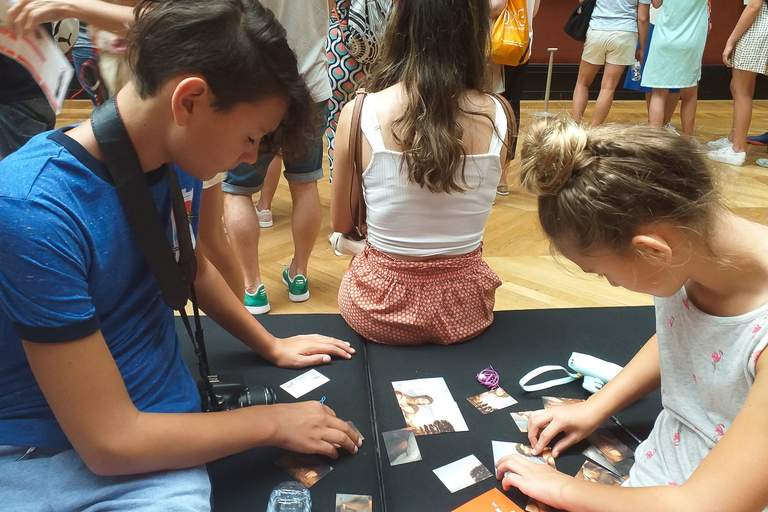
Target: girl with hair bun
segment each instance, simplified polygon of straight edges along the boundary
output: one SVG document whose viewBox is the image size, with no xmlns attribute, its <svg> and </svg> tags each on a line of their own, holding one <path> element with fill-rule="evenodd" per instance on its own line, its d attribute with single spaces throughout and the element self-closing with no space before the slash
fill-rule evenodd
<svg viewBox="0 0 768 512">
<path fill-rule="evenodd" d="M 539 219 L 554 248 L 587 272 L 604 276 L 612 285 L 655 295 L 657 332 L 615 378 L 586 402 L 533 412 L 528 423 L 529 440 L 536 454 L 562 433 L 551 449 L 554 456 L 586 437 L 617 411 L 660 387 L 663 407 L 648 438 L 636 450 L 637 458 L 623 489 L 574 479 L 548 467 L 512 455 L 498 461 L 497 474 L 506 490 L 514 486 L 533 498 L 566 511 L 768 511 L 768 357 L 760 357 L 768 340 L 768 228 L 730 213 L 720 202 L 713 172 L 705 155 L 674 134 L 644 126 L 605 125 L 593 128 L 578 127 L 573 121 L 562 119 L 535 125 L 526 136 L 522 150 L 521 182 L 538 197 Z"/>
</svg>

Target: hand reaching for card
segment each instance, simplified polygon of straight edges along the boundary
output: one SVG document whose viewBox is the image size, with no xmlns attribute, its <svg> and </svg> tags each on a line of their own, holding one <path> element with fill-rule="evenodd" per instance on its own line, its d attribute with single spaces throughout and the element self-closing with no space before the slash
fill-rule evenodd
<svg viewBox="0 0 768 512">
<path fill-rule="evenodd" d="M 564 437 L 557 442 L 552 448 L 552 453 L 555 458 L 564 450 L 594 432 L 603 420 L 600 414 L 596 412 L 588 401 L 571 405 L 566 405 L 539 410 L 531 413 L 528 423 L 528 437 L 534 452 L 537 456 L 550 442 L 560 432 L 564 433 Z"/>
<path fill-rule="evenodd" d="M 573 482 L 573 478 L 560 472 L 546 464 L 535 463 L 520 455 L 514 454 L 500 458 L 496 467 L 496 474 L 497 480 L 502 480 L 502 486 L 505 491 L 514 486 L 531 498 L 548 504 L 560 508 L 559 499 L 563 486 Z"/>
<path fill-rule="evenodd" d="M 342 448 L 351 453 L 356 453 L 362 442 L 359 436 L 350 425 L 336 416 L 332 409 L 318 402 L 301 402 L 293 404 L 275 404 L 267 406 L 271 418 L 276 424 L 274 430 L 273 437 L 267 444 L 280 447 L 293 452 L 321 454 L 335 459 L 339 457 L 337 448 Z"/>
</svg>

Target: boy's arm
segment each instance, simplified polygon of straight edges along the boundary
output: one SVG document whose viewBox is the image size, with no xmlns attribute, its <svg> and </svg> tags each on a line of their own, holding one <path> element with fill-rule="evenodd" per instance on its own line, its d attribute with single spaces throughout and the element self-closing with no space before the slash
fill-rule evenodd
<svg viewBox="0 0 768 512">
<path fill-rule="evenodd" d="M 618 510 L 625 512 L 677 512 L 681 511 L 714 512 L 718 511 L 761 512 L 768 504 L 768 431 L 765 427 L 768 422 L 768 357 L 760 357 L 757 364 L 757 377 L 740 412 L 720 440 L 686 482 L 678 486 L 672 485 L 638 488 L 613 487 L 574 479 L 544 465 L 534 464 L 514 456 L 506 458 L 499 466 L 497 478 L 504 478 L 503 487 L 515 486 L 530 496 L 562 509 L 574 512 L 612 512 Z M 504 476 L 504 471 L 511 471 L 510 475 Z"/>
<path fill-rule="evenodd" d="M 218 271 L 202 254 L 197 254 L 198 270 L 195 285 L 200 308 L 218 324 L 265 359 L 279 366 L 297 368 L 331 362 L 331 355 L 349 359 L 355 351 L 349 344 L 337 339 L 320 335 L 301 335 L 283 339 L 279 339 L 271 335 L 245 308 L 242 303 L 234 294 Z"/>
<path fill-rule="evenodd" d="M 91 471 L 101 475 L 131 474 L 191 467 L 257 446 L 268 445 L 280 446 L 289 450 L 337 456 L 336 444 L 353 453 L 357 451 L 358 437 L 327 407 L 317 402 L 248 407 L 231 411 L 212 413 L 143 413 L 135 408 L 113 358 L 100 331 L 74 341 L 59 343 L 23 342 L 29 363 L 39 386 L 65 434 Z"/>
</svg>

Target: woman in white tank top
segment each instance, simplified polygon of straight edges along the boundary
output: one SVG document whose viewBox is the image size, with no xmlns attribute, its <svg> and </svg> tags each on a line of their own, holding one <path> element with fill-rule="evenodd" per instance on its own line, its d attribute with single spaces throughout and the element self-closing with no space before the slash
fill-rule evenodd
<svg viewBox="0 0 768 512">
<path fill-rule="evenodd" d="M 362 337 L 387 344 L 454 343 L 475 337 L 492 322 L 495 290 L 501 282 L 481 258 L 482 236 L 507 152 L 504 140 L 515 127 L 506 117 L 500 101 L 484 92 L 489 24 L 488 0 L 410 0 L 395 5 L 387 29 L 382 57 L 373 73 L 361 116 L 363 198 L 367 212 L 368 240 L 365 250 L 353 259 L 339 289 L 340 314 Z M 335 168 L 331 204 L 331 224 L 334 231 L 349 232 L 354 228 L 350 208 L 352 174 L 349 141 L 353 101 L 342 111 L 337 131 Z"/>
</svg>

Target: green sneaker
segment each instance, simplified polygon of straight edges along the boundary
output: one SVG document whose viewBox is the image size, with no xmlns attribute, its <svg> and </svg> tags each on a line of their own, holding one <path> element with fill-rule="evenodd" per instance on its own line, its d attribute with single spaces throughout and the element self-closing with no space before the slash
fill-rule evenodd
<svg viewBox="0 0 768 512">
<path fill-rule="evenodd" d="M 260 284 L 255 295 L 251 295 L 246 290 L 244 303 L 247 310 L 254 315 L 263 314 L 270 311 L 270 305 L 267 296 L 264 284 Z"/>
<path fill-rule="evenodd" d="M 308 300 L 310 295 L 308 289 L 308 281 L 306 277 L 300 274 L 296 275 L 294 278 L 290 278 L 289 273 L 289 268 L 286 268 L 282 275 L 282 282 L 288 286 L 289 294 L 289 299 L 293 302 L 302 302 Z"/>
</svg>

